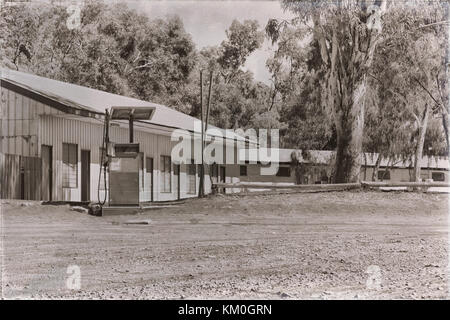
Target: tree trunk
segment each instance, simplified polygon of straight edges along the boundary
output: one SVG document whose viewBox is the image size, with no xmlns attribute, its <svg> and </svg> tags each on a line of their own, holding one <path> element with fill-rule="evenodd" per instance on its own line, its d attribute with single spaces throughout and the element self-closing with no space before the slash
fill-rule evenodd
<svg viewBox="0 0 450 320">
<path fill-rule="evenodd" d="M 426 104 L 419 128 L 419 134 L 416 149 L 414 161 L 414 173 L 413 178 L 415 182 L 421 181 L 420 180 L 420 176 L 421 168 L 420 164 L 422 157 L 423 151 L 423 147 L 426 133 L 429 115 L 429 106 L 430 105 Z"/>
<path fill-rule="evenodd" d="M 384 180 L 387 173 L 390 172 L 391 169 L 394 163 L 395 159 L 391 157 L 389 158 L 388 159 L 387 166 L 384 171 L 383 174 L 382 179 L 380 180 Z"/>
<path fill-rule="evenodd" d="M 334 183 L 341 183 L 356 182 L 360 180 L 362 142 L 364 122 L 364 107 L 363 98 L 365 90 L 365 81 L 363 80 L 354 88 L 351 87 L 350 81 L 343 81 L 344 83 L 339 84 L 339 89 L 342 94 L 340 98 L 340 108 L 335 111 L 335 121 L 337 136 L 337 142 L 336 159 L 334 171 Z M 346 85 L 348 89 L 342 88 Z"/>
<path fill-rule="evenodd" d="M 448 114 L 444 109 L 441 114 L 442 116 L 442 122 L 446 140 L 447 150 L 447 157 L 450 153 L 450 149 L 449 134 L 449 118 Z"/>
<path fill-rule="evenodd" d="M 372 181 L 377 181 L 378 177 L 378 173 L 380 164 L 382 159 L 382 156 L 380 155 L 378 155 L 373 171 L 372 176 Z"/>
<path fill-rule="evenodd" d="M 372 63 L 375 49 L 380 38 L 378 30 L 372 29 L 369 23 L 366 27 L 360 28 L 364 25 L 351 22 L 345 15 L 341 15 L 336 18 L 332 31 L 331 39 L 325 35 L 321 24 L 320 13 L 316 12 L 312 17 L 314 25 L 314 36 L 319 44 L 322 60 L 327 69 L 326 80 L 326 90 L 327 103 L 331 110 L 334 120 L 337 136 L 337 145 L 335 166 L 333 172 L 333 183 L 340 183 L 356 182 L 360 180 L 362 143 L 365 110 L 364 99 L 366 88 L 366 75 Z M 385 11 L 386 1 L 382 0 L 380 5 L 381 11 Z"/>
<path fill-rule="evenodd" d="M 366 181 L 367 173 L 367 158 L 366 153 L 363 152 L 364 162 L 364 176 L 363 180 Z"/>
</svg>

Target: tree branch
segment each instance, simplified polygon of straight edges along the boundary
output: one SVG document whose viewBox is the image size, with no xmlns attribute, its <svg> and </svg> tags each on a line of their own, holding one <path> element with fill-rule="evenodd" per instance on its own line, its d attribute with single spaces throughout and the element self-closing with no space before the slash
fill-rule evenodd
<svg viewBox="0 0 450 320">
<path fill-rule="evenodd" d="M 413 78 L 419 85 L 430 97 L 436 104 L 439 108 L 441 105 L 434 97 L 428 89 L 415 77 L 413 77 Z M 436 109 L 432 108 L 433 111 L 436 111 L 434 110 Z"/>
</svg>

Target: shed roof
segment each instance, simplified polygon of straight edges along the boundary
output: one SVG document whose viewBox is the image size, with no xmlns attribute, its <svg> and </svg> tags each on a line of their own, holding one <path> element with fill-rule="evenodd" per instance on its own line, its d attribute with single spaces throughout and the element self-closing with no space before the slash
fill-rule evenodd
<svg viewBox="0 0 450 320">
<path fill-rule="evenodd" d="M 2 68 L 0 70 L 0 79 L 5 80 L 27 90 L 41 95 L 71 108 L 87 111 L 97 114 L 104 114 L 105 110 L 113 106 L 136 107 L 154 107 L 155 111 L 151 120 L 147 121 L 142 121 L 157 125 L 177 129 L 182 129 L 194 132 L 200 132 L 201 126 L 193 126 L 196 121 L 200 123 L 199 119 L 193 117 L 163 105 L 153 103 L 133 98 L 110 93 L 103 91 L 69 83 L 38 76 L 28 73 Z M 224 137 L 241 140 L 245 139 L 237 134 L 228 132 L 225 134 L 225 130 L 221 129 Z M 209 124 L 208 128 L 220 129 Z"/>
</svg>

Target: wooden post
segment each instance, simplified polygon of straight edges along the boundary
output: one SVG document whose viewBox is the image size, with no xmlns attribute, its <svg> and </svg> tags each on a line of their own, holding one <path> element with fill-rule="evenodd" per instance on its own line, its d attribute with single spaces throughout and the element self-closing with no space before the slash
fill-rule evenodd
<svg viewBox="0 0 450 320">
<path fill-rule="evenodd" d="M 201 158 L 200 175 L 199 196 L 200 198 L 205 196 L 204 195 L 204 154 L 203 156 L 204 150 L 204 127 L 203 106 L 203 73 L 201 69 L 200 74 L 200 94 L 201 116 Z"/>
<path fill-rule="evenodd" d="M 208 96 L 207 106 L 206 113 L 205 130 L 204 128 L 205 136 L 206 137 L 208 126 L 209 118 L 210 106 L 211 100 L 212 82 L 213 76 L 213 72 L 211 72 L 210 77 L 209 89 Z M 202 158 L 203 160 L 203 154 L 206 143 L 205 138 L 204 139 L 202 142 Z M 204 164 L 202 160 L 203 175 L 203 186 L 204 184 L 204 171 L 205 173 Z M 211 182 L 212 184 L 211 173 L 211 167 L 209 167 L 210 169 L 210 173 L 209 171 L 210 177 Z"/>
<path fill-rule="evenodd" d="M 210 105 L 211 99 L 212 86 L 213 76 L 213 72 L 211 72 L 210 77 L 209 90 L 208 94 L 208 98 L 206 114 L 205 131 L 207 131 L 208 124 L 209 118 Z"/>
<path fill-rule="evenodd" d="M 134 138 L 133 131 L 134 131 L 133 124 L 133 115 L 131 114 L 129 118 L 129 142 L 132 143 L 133 143 Z"/>
</svg>

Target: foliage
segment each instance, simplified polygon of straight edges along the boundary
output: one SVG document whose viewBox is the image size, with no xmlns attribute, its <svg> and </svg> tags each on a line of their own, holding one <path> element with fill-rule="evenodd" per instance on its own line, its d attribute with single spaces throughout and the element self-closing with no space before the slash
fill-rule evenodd
<svg viewBox="0 0 450 320">
<path fill-rule="evenodd" d="M 147 16 L 130 9 L 125 4 L 110 4 L 90 0 L 85 2 L 81 10 L 81 23 L 79 28 L 69 29 L 66 24 L 69 14 L 64 6 L 39 4 L 38 6 L 18 5 L 5 7 L 0 14 L 0 24 L 5 32 L 0 36 L 1 64 L 7 67 L 71 83 L 167 105 L 194 116 L 200 117 L 199 80 L 200 69 L 204 71 L 204 100 L 205 104 L 210 70 L 215 72 L 210 122 L 227 128 L 259 126 L 279 127 L 278 114 L 269 97 L 270 87 L 255 81 L 251 73 L 242 69 L 249 55 L 261 46 L 264 37 L 256 21 L 248 20 L 241 22 L 234 20 L 226 32 L 227 38 L 218 46 L 197 51 L 191 37 L 184 29 L 181 19 L 176 16 L 151 20 Z"/>
</svg>

